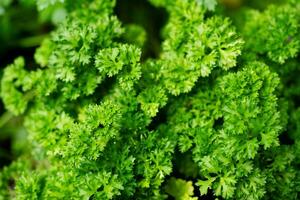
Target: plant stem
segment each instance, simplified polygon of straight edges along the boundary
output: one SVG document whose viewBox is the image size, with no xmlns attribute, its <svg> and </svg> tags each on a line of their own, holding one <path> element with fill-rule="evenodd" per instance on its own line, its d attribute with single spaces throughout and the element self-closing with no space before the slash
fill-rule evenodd
<svg viewBox="0 0 300 200">
<path fill-rule="evenodd" d="M 0 128 L 1 128 L 9 121 L 14 117 L 13 114 L 7 111 L 7 112 L 4 113 L 0 118 Z"/>
<path fill-rule="evenodd" d="M 39 35 L 26 38 L 24 38 L 20 40 L 19 41 L 19 45 L 22 47 L 26 48 L 38 46 L 42 43 L 43 40 L 49 36 L 49 34 L 42 34 L 44 35 Z"/>
</svg>

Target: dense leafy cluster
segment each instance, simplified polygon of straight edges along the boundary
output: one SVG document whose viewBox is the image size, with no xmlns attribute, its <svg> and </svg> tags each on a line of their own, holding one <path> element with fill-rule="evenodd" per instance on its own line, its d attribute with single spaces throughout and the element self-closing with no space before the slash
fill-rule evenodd
<svg viewBox="0 0 300 200">
<path fill-rule="evenodd" d="M 253 51 L 258 54 L 267 54 L 268 58 L 275 62 L 278 62 L 282 64 L 289 58 L 295 57 L 298 53 L 300 47 L 299 38 L 299 7 L 291 4 L 288 4 L 280 6 L 275 6 L 271 5 L 262 13 L 255 10 L 251 10 L 247 11 L 246 15 L 247 21 L 244 26 L 244 32 L 245 36 L 248 40 L 247 46 L 249 49 L 249 51 Z M 253 35 L 259 35 L 259 37 L 253 37 Z"/>
<path fill-rule="evenodd" d="M 16 198 L 21 199 L 165 199 L 171 196 L 178 200 L 193 200 L 210 195 L 215 198 L 232 199 L 299 199 L 300 185 L 299 157 L 300 153 L 300 134 L 299 129 L 300 111 L 295 99 L 300 93 L 299 70 L 297 58 L 300 46 L 299 28 L 300 16 L 300 3 L 289 1 L 283 5 L 272 5 L 261 11 L 247 8 L 231 17 L 238 23 L 236 30 L 228 17 L 221 16 L 222 8 L 213 12 L 217 1 L 199 0 L 148 0 L 152 5 L 166 10 L 170 16 L 162 31 L 163 40 L 158 58 L 142 59 L 143 44 L 147 39 L 147 34 L 141 26 L 129 24 L 123 25 L 114 12 L 116 2 L 109 0 L 78 1 L 64 0 L 38 0 L 37 5 L 41 11 L 57 6 L 67 12 L 67 16 L 35 52 L 34 58 L 38 66 L 28 66 L 24 58 L 19 57 L 5 68 L 1 83 L 1 96 L 7 110 L 15 115 L 23 117 L 27 135 L 27 150 L 15 161 L 0 172 L 0 199 Z M 292 140 L 290 145 L 279 139 L 281 135 Z"/>
<path fill-rule="evenodd" d="M 216 79 L 215 82 L 201 86 L 194 95 L 184 97 L 172 105 L 170 116 L 170 128 L 179 136 L 178 141 L 180 151 L 185 152 L 192 149 L 194 160 L 198 164 L 202 178 L 197 183 L 200 187 L 201 194 L 206 194 L 209 188 L 212 188 L 217 196 L 221 196 L 225 198 L 244 199 L 259 199 L 263 197 L 267 187 L 271 187 L 271 183 L 266 180 L 269 169 L 263 163 L 262 156 L 266 159 L 270 158 L 262 153 L 258 154 L 258 152 L 279 146 L 278 135 L 282 128 L 282 124 L 278 110 L 277 98 L 274 92 L 278 86 L 279 80 L 277 75 L 269 71 L 268 67 L 261 63 L 255 62 L 250 62 L 243 70 L 236 73 L 231 73 Z"/>
</svg>

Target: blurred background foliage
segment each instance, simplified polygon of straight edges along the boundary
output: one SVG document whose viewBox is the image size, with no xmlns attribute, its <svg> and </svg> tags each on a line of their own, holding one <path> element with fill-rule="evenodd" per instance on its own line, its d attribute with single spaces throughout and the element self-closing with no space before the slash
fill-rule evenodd
<svg viewBox="0 0 300 200">
<path fill-rule="evenodd" d="M 28 63 L 30 67 L 34 68 L 35 64 L 33 56 L 35 50 L 54 28 L 58 24 L 66 17 L 66 12 L 62 4 L 57 4 L 41 11 L 37 11 L 36 0 L 0 0 L 0 68 L 1 66 L 0 76 L 2 76 L 3 68 L 12 62 L 18 56 L 23 55 Z M 13 117 L 10 113 L 6 112 L 1 99 L 0 101 L 0 111 L 1 115 L 0 120 L 0 169 L 10 163 L 23 153 L 27 152 L 26 137 L 26 132 L 22 126 L 22 117 Z"/>
</svg>

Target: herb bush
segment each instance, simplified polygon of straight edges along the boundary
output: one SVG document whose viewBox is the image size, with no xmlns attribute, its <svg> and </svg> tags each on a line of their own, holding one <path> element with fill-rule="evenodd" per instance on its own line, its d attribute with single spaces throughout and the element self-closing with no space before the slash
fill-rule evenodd
<svg viewBox="0 0 300 200">
<path fill-rule="evenodd" d="M 278 1 L 204 0 L 133 0 L 129 1 L 101 0 L 37 0 L 37 7 L 41 16 L 58 16 L 54 28 L 42 41 L 34 54 L 34 61 L 24 57 L 18 57 L 4 69 L 1 84 L 1 97 L 7 112 L 3 116 L 14 115 L 8 121 L 20 120 L 26 131 L 16 144 L 18 152 L 16 157 L 10 164 L 6 164 L 0 171 L 0 199 L 174 199 L 178 200 L 201 199 L 298 199 L 300 190 L 300 173 L 299 169 L 300 149 L 300 108 L 300 66 L 299 54 L 300 42 L 300 3 L 295 0 Z M 20 133 L 14 133 L 18 139 Z"/>
</svg>

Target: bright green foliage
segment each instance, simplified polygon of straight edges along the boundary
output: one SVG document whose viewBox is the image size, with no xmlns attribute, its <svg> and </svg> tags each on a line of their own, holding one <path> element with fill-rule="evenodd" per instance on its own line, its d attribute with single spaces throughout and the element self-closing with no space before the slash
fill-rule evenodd
<svg viewBox="0 0 300 200">
<path fill-rule="evenodd" d="M 208 76 L 215 67 L 220 67 L 226 70 L 236 65 L 236 58 L 241 52 L 242 40 L 238 38 L 234 30 L 230 25 L 228 19 L 222 19 L 218 17 L 212 17 L 204 22 L 204 10 L 195 3 L 190 3 L 187 1 L 176 1 L 166 6 L 170 13 L 170 19 L 164 30 L 164 35 L 165 39 L 162 45 L 163 50 L 161 55 L 160 60 L 150 60 L 144 64 L 145 73 L 144 85 L 148 86 L 155 83 L 156 87 L 144 89 L 148 95 L 151 94 L 151 101 L 141 100 L 142 104 L 142 109 L 146 112 L 150 112 L 149 115 L 154 116 L 158 109 L 164 106 L 166 101 L 165 94 L 169 93 L 176 96 L 182 93 L 190 92 L 199 78 Z M 182 10 L 192 9 L 190 13 L 181 12 Z"/>
<path fill-rule="evenodd" d="M 28 101 L 25 97 L 25 96 L 22 92 L 22 82 L 24 82 L 26 78 L 27 74 L 27 73 L 24 69 L 25 62 L 23 58 L 20 57 L 15 60 L 14 64 L 8 66 L 4 73 L 1 86 L 2 86 L 1 91 L 1 95 L 4 101 L 7 102 L 8 109 L 12 112 L 17 115 L 22 114 L 25 110 L 27 106 Z M 21 89 L 18 88 L 21 87 Z"/>
<path fill-rule="evenodd" d="M 252 176 L 261 176 L 262 178 L 259 183 L 252 182 L 254 188 L 248 188 L 249 194 L 243 194 L 245 199 L 255 198 L 256 199 L 262 197 L 265 192 L 253 192 L 258 190 L 265 186 L 264 173 L 257 170 L 260 168 L 255 162 L 259 149 L 267 149 L 278 146 L 278 135 L 281 128 L 280 115 L 277 109 L 276 97 L 274 91 L 278 85 L 279 79 L 277 75 L 269 71 L 268 67 L 261 63 L 250 63 L 242 71 L 235 73 L 231 73 L 217 79 L 214 84 L 213 89 L 209 86 L 202 86 L 196 94 L 192 96 L 184 97 L 173 105 L 171 109 L 170 129 L 179 135 L 179 146 L 181 151 L 186 151 L 193 147 L 194 161 L 199 163 L 200 170 L 204 180 L 199 180 L 198 183 L 202 194 L 206 194 L 209 187 L 214 189 L 217 195 L 226 198 L 230 198 L 239 199 L 238 189 L 240 182 L 244 184 Z M 186 140 L 190 140 L 192 143 L 187 146 Z M 217 124 L 219 119 L 223 119 Z"/>
<path fill-rule="evenodd" d="M 32 168 L 30 161 L 28 157 L 23 157 L 21 158 L 15 162 L 13 162 L 10 166 L 6 167 L 3 168 L 0 174 L 0 199 L 3 200 L 9 199 L 16 196 L 14 191 L 16 183 L 15 180 L 19 179 L 22 174 L 27 172 L 28 170 Z"/>
<path fill-rule="evenodd" d="M 245 23 L 243 32 L 248 41 L 247 48 L 251 51 L 261 54 L 267 54 L 268 58 L 275 62 L 283 63 L 289 58 L 297 57 L 296 56 L 299 51 L 300 45 L 300 38 L 299 23 L 300 21 L 299 8 L 288 4 L 289 5 L 270 6 L 262 13 L 255 10 L 251 10 L 246 13 L 247 23 Z"/>
<path fill-rule="evenodd" d="M 172 177 L 168 182 L 166 188 L 166 192 L 172 196 L 177 200 L 193 200 L 197 199 L 196 197 L 192 197 L 194 192 L 193 193 L 194 188 L 191 181 L 185 181 L 181 179 L 176 179 Z"/>
<path fill-rule="evenodd" d="M 123 25 L 114 14 L 115 1 L 108 0 L 78 1 L 43 0 L 37 2 L 40 10 L 60 3 L 68 12 L 68 16 L 51 34 L 36 51 L 34 57 L 39 67 L 27 66 L 23 57 L 16 58 L 14 63 L 5 68 L 1 84 L 1 96 L 6 108 L 14 114 L 23 117 L 31 151 L 0 172 L 0 188 L 6 191 L 0 193 L 0 198 L 35 199 L 165 199 L 171 196 L 178 200 L 198 199 L 198 192 L 201 196 L 210 195 L 216 198 L 253 200 L 264 199 L 298 199 L 300 190 L 299 167 L 300 151 L 299 129 L 300 111 L 293 98 L 300 93 L 300 83 L 296 75 L 299 61 L 290 59 L 297 56 L 299 36 L 298 4 L 286 4 L 281 7 L 271 6 L 262 12 L 246 10 L 245 16 L 252 17 L 242 25 L 243 41 L 229 19 L 210 12 L 216 5 L 216 1 L 175 0 L 149 0 L 153 5 L 165 8 L 170 16 L 162 32 L 162 46 L 158 58 L 141 59 L 143 45 L 149 36 L 141 26 L 129 24 Z M 279 137 L 285 130 L 293 140 L 294 144 L 283 144 Z M 16 180 L 15 189 L 9 186 L 9 179 Z M 292 86 L 285 89 L 290 81 Z"/>
<path fill-rule="evenodd" d="M 194 4 L 195 1 L 198 7 L 200 6 L 206 9 L 213 11 L 215 8 L 217 4 L 217 0 L 198 0 L 192 1 L 188 0 L 184 2 L 192 2 Z M 150 0 L 154 5 L 159 6 L 167 6 L 173 3 L 175 1 L 169 0 Z M 178 0 L 174 0 L 176 1 Z"/>
</svg>

